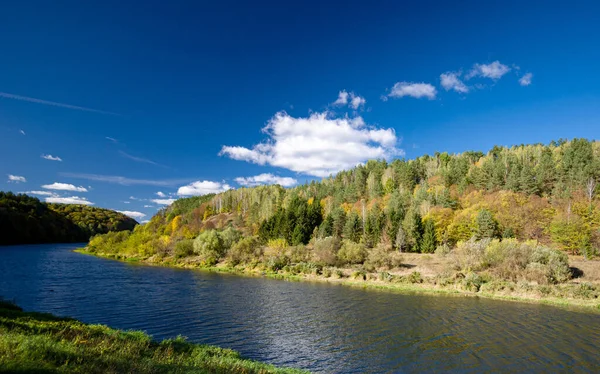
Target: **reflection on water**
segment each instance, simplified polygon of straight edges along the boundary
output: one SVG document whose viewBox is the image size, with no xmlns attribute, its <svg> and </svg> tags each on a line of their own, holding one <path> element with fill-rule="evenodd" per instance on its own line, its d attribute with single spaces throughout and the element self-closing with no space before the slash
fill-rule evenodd
<svg viewBox="0 0 600 374">
<path fill-rule="evenodd" d="M 48 312 L 123 329 L 141 329 L 160 339 L 183 334 L 195 342 L 213 344 L 238 350 L 246 357 L 281 365 L 303 368 L 318 372 L 400 372 L 433 371 L 475 372 L 488 371 L 522 372 L 565 371 L 596 372 L 600 366 L 596 345 L 600 335 L 600 316 L 546 306 L 457 297 L 407 295 L 349 288 L 335 285 L 290 282 L 165 268 L 131 265 L 74 253 L 75 244 L 0 247 L 0 295 L 15 300 L 25 309 Z"/>
</svg>

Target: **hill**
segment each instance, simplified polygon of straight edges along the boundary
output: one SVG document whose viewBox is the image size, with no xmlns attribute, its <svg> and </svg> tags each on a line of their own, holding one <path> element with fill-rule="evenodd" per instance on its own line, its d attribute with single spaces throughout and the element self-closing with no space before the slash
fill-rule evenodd
<svg viewBox="0 0 600 374">
<path fill-rule="evenodd" d="M 10 192 L 0 192 L 0 245 L 45 243 L 62 242 L 86 242 L 91 237 L 97 234 L 102 234 L 112 231 L 132 230 L 138 222 L 123 214 L 112 210 L 81 205 L 65 204 L 50 204 L 42 202 L 36 198 L 21 194 L 16 195 Z"/>
</svg>

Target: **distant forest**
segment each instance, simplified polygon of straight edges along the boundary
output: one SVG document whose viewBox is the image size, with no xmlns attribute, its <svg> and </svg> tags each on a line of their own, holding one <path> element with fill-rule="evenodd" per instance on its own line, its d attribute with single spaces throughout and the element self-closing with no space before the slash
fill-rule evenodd
<svg viewBox="0 0 600 374">
<path fill-rule="evenodd" d="M 82 205 L 66 204 L 51 204 L 43 202 L 36 198 L 21 194 L 0 191 L 0 245 L 45 243 L 68 242 L 87 242 L 93 235 L 102 234 L 112 231 L 133 230 L 137 223 L 134 219 L 115 211 Z"/>
<path fill-rule="evenodd" d="M 351 170 L 339 172 L 334 176 L 288 189 L 276 185 L 232 190 L 219 194 L 178 200 L 155 215 L 148 224 L 138 227 L 131 233 L 110 234 L 95 238 L 90 244 L 91 250 L 147 256 L 205 256 L 207 262 L 226 260 L 244 247 L 249 261 L 256 256 L 251 249 L 260 245 L 268 247 L 306 246 L 312 261 L 325 263 L 339 261 L 348 250 L 360 254 L 354 262 L 359 263 L 373 251 L 394 251 L 431 253 L 441 246 L 451 248 L 472 238 L 533 240 L 570 253 L 595 256 L 600 246 L 600 202 L 597 185 L 600 175 L 600 143 L 583 139 L 553 141 L 548 145 L 540 144 L 505 147 L 496 146 L 487 153 L 470 151 L 459 154 L 437 153 L 410 160 L 372 160 Z M 205 248 L 218 248 L 210 252 Z M 214 231 L 220 235 L 205 233 Z"/>
</svg>

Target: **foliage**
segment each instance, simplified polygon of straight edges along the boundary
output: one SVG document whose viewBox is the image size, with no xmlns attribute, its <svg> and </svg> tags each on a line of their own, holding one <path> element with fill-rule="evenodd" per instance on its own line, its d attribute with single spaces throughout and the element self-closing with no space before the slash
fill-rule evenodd
<svg viewBox="0 0 600 374">
<path fill-rule="evenodd" d="M 361 264 L 366 260 L 367 252 L 363 244 L 354 242 L 350 240 L 343 240 L 340 248 L 337 254 L 337 257 L 340 264 Z"/>
<path fill-rule="evenodd" d="M 225 253 L 226 249 L 224 241 L 221 234 L 216 230 L 209 230 L 202 233 L 194 240 L 193 245 L 194 253 L 198 255 L 207 265 L 215 265 Z"/>
<path fill-rule="evenodd" d="M 73 319 L 55 317 L 49 314 L 26 312 L 15 306 L 0 301 L 0 371 L 6 372 L 81 373 L 175 373 L 192 372 L 229 373 L 293 373 L 301 371 L 290 369 L 278 369 L 272 366 L 242 358 L 237 352 L 212 346 L 189 343 L 182 337 L 157 342 L 141 331 L 122 331 L 99 325 L 88 325 Z"/>
<path fill-rule="evenodd" d="M 68 204 L 50 204 L 42 202 L 36 198 L 21 194 L 16 195 L 10 192 L 0 192 L 0 245 L 60 242 L 83 242 L 87 241 L 96 234 L 103 234 L 113 231 L 133 230 L 137 222 L 121 213 L 115 211 L 82 205 Z"/>
</svg>

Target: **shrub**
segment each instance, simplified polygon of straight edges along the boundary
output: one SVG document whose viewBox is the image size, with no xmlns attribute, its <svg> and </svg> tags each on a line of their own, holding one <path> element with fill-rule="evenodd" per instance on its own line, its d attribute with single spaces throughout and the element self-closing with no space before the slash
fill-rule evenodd
<svg viewBox="0 0 600 374">
<path fill-rule="evenodd" d="M 361 270 L 356 270 L 358 271 L 353 272 L 352 277 L 353 278 L 355 279 L 366 280 L 367 276 L 366 272 Z"/>
<path fill-rule="evenodd" d="M 478 292 L 480 289 L 483 283 L 484 283 L 482 277 L 476 273 L 472 272 L 469 272 L 465 277 L 462 282 L 463 286 L 466 290 L 474 292 Z"/>
<path fill-rule="evenodd" d="M 262 248 L 259 241 L 258 237 L 254 236 L 250 237 L 247 237 L 240 240 L 231 247 L 227 253 L 228 261 L 234 266 L 243 263 L 247 264 L 258 259 L 262 256 Z"/>
<path fill-rule="evenodd" d="M 225 249 L 229 249 L 242 238 L 242 236 L 241 232 L 237 230 L 230 226 L 224 230 L 219 233 L 223 241 L 223 245 Z"/>
<path fill-rule="evenodd" d="M 435 254 L 440 256 L 444 256 L 448 255 L 451 251 L 450 247 L 446 244 L 442 244 L 437 247 L 435 251 Z"/>
<path fill-rule="evenodd" d="M 289 258 L 285 255 L 282 255 L 278 256 L 271 256 L 267 259 L 265 264 L 268 270 L 275 272 L 282 270 L 282 269 L 290 264 L 290 262 Z"/>
<path fill-rule="evenodd" d="M 365 260 L 367 255 L 367 251 L 362 243 L 356 243 L 349 240 L 343 240 L 341 247 L 337 253 L 337 258 L 339 263 L 343 265 L 348 264 L 362 264 Z"/>
<path fill-rule="evenodd" d="M 292 263 L 297 263 L 308 262 L 310 259 L 310 252 L 306 246 L 301 244 L 295 246 L 289 247 L 286 252 Z"/>
<path fill-rule="evenodd" d="M 268 247 L 275 250 L 280 250 L 280 251 L 285 249 L 289 246 L 288 245 L 286 240 L 282 238 L 277 238 L 279 239 L 270 239 L 267 243 L 267 247 Z"/>
<path fill-rule="evenodd" d="M 464 242 L 459 242 L 456 249 L 452 253 L 452 257 L 456 270 L 473 271 L 487 270 L 496 277 L 515 282 L 522 280 L 532 281 L 541 284 L 551 284 L 563 282 L 571 278 L 571 273 L 567 256 L 560 251 L 540 245 L 537 241 L 520 242 L 515 239 L 493 240 L 486 239 L 481 241 L 471 240 Z"/>
<path fill-rule="evenodd" d="M 384 267 L 388 269 L 395 268 L 401 266 L 403 259 L 401 253 L 389 249 L 385 246 L 381 244 L 373 248 L 369 252 L 365 264 L 370 267 L 379 268 Z"/>
<path fill-rule="evenodd" d="M 185 239 L 176 243 L 175 248 L 175 257 L 177 258 L 181 258 L 193 255 L 194 253 L 193 243 L 194 241 L 190 239 Z"/>
<path fill-rule="evenodd" d="M 223 240 L 220 235 L 216 230 L 209 230 L 202 233 L 194 240 L 193 244 L 194 252 L 208 265 L 215 265 L 224 254 L 225 250 Z"/>
<path fill-rule="evenodd" d="M 411 283 L 423 283 L 423 278 L 422 278 L 420 273 L 416 271 L 413 271 L 412 273 L 408 275 L 407 280 Z"/>
<path fill-rule="evenodd" d="M 314 262 L 327 266 L 335 265 L 337 258 L 337 253 L 340 248 L 340 242 L 338 238 L 332 237 L 326 237 L 328 238 L 315 239 L 313 245 L 313 254 Z"/>
</svg>

